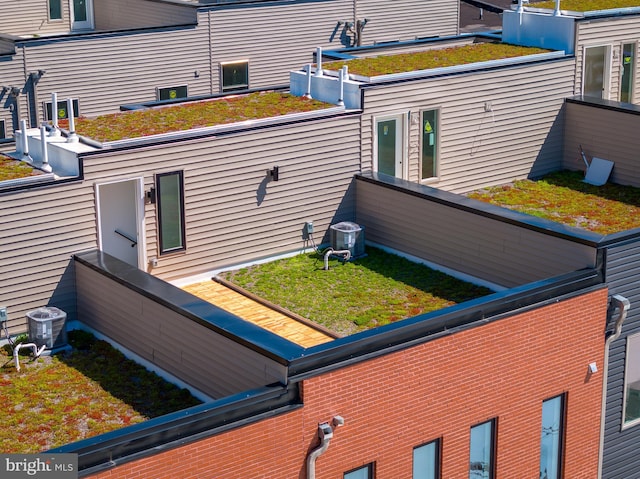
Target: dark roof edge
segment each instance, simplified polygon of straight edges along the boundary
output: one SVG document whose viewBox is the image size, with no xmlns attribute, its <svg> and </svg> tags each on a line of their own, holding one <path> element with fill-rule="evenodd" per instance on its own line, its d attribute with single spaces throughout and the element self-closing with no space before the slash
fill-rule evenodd
<svg viewBox="0 0 640 479">
<path fill-rule="evenodd" d="M 602 109 L 631 114 L 640 115 L 640 105 L 638 105 L 611 100 L 602 99 L 593 97 L 583 96 L 575 96 L 564 99 L 566 103 L 580 104 Z"/>
<path fill-rule="evenodd" d="M 104 471 L 132 461 L 144 458 L 249 424 L 303 407 L 298 384 L 269 386 L 236 394 L 225 398 L 193 407 L 146 421 L 135 425 L 73 443 L 47 451 L 49 453 L 71 453 L 78 454 L 78 477 L 84 477 Z"/>
<path fill-rule="evenodd" d="M 238 317 L 179 288 L 171 284 L 99 250 L 92 250 L 73 255 L 74 260 L 130 289 L 223 336 L 266 357 L 286 366 L 292 358 L 300 356 L 305 351 L 302 347 L 247 321 L 242 321 Z"/>
<path fill-rule="evenodd" d="M 600 257 L 598 269 L 589 269 L 574 272 L 522 286 L 423 315 L 340 339 L 308 349 L 304 357 L 292 361 L 289 367 L 289 381 L 295 382 L 371 358 L 387 354 L 464 330 L 469 329 L 589 292 L 606 288 L 602 271 L 602 262 Z"/>
</svg>

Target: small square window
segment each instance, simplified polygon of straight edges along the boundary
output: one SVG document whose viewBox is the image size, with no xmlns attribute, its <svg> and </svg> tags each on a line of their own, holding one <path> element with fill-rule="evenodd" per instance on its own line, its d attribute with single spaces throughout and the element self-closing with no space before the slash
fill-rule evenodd
<svg viewBox="0 0 640 479">
<path fill-rule="evenodd" d="M 58 120 L 64 119 L 68 119 L 67 105 L 67 101 L 63 100 L 57 102 L 57 116 Z M 45 102 L 44 108 L 45 114 L 45 121 L 52 121 L 52 102 Z M 72 103 L 74 112 L 73 116 L 76 118 L 80 116 L 79 109 L 79 104 L 78 99 L 72 99 Z"/>
<path fill-rule="evenodd" d="M 172 100 L 176 99 L 187 98 L 188 94 L 188 90 L 186 84 L 181 86 L 170 87 L 162 88 L 157 88 L 156 91 L 157 95 L 157 99 L 161 101 L 164 100 Z"/>
<path fill-rule="evenodd" d="M 222 83 L 221 88 L 222 92 L 227 92 L 231 91 L 244 90 L 249 88 L 249 68 L 248 61 L 242 61 L 238 62 L 221 63 L 221 73 Z"/>
<path fill-rule="evenodd" d="M 48 16 L 49 20 L 62 20 L 62 0 L 48 0 Z"/>
</svg>

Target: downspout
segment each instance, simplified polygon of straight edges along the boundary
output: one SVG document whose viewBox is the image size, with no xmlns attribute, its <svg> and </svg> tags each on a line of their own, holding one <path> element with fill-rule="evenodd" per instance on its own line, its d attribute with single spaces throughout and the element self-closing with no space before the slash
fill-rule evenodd
<svg viewBox="0 0 640 479">
<path fill-rule="evenodd" d="M 605 427 L 606 401 L 607 395 L 609 356 L 610 344 L 620 336 L 622 326 L 626 318 L 630 305 L 629 300 L 623 296 L 616 294 L 611 297 L 611 302 L 609 309 L 612 316 L 617 309 L 619 315 L 613 326 L 613 330 L 606 339 L 604 351 L 603 382 L 601 405 L 601 417 L 598 460 L 598 478 L 602 477 L 603 458 Z"/>
<path fill-rule="evenodd" d="M 320 445 L 309 453 L 306 463 L 307 469 L 307 479 L 316 479 L 315 468 L 316 459 L 328 449 L 330 442 L 333 437 L 333 428 L 326 422 L 318 425 L 318 436 L 320 440 Z M 335 416 L 332 421 L 335 428 L 344 424 L 344 419 L 340 416 Z"/>
</svg>

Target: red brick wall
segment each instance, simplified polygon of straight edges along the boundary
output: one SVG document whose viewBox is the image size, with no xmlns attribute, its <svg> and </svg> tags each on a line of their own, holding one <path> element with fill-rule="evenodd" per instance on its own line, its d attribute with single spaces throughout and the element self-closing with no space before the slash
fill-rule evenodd
<svg viewBox="0 0 640 479">
<path fill-rule="evenodd" d="M 376 479 L 411 478 L 413 447 L 437 438 L 442 438 L 442 478 L 468 478 L 469 426 L 497 417 L 497 478 L 538 478 L 541 403 L 545 399 L 567 391 L 567 418 L 564 478 L 595 478 L 597 468 L 604 342 L 603 330 L 606 312 L 606 289 L 595 292 L 501 320 L 315 377 L 304 382 L 304 407 L 300 410 L 227 432 L 208 439 L 118 467 L 93 477 L 100 478 L 240 478 L 304 478 L 307 452 L 316 445 L 317 424 L 338 415 L 345 417 L 345 425 L 337 429 L 327 451 L 316 462 L 316 478 L 340 479 L 345 471 L 376 461 Z M 587 374 L 588 363 L 596 361 L 601 370 L 590 378 Z"/>
</svg>

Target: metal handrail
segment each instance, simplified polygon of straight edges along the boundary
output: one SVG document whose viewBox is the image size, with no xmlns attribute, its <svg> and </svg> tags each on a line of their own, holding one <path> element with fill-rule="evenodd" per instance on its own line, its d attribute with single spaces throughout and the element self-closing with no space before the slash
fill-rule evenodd
<svg viewBox="0 0 640 479">
<path fill-rule="evenodd" d="M 115 229 L 114 232 L 119 235 L 123 237 L 131 242 L 131 247 L 135 247 L 137 244 L 137 240 L 133 238 L 129 235 L 117 229 Z"/>
</svg>

